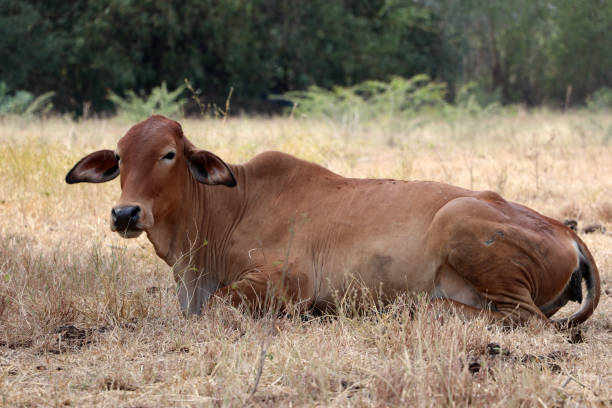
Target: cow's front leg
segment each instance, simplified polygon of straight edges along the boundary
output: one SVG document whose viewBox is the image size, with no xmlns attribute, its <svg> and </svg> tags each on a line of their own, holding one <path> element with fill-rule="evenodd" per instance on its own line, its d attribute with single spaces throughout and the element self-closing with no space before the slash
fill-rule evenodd
<svg viewBox="0 0 612 408">
<path fill-rule="evenodd" d="M 217 289 L 217 285 L 206 278 L 207 277 L 195 268 L 188 268 L 183 273 L 175 274 L 175 280 L 177 283 L 177 293 L 180 306 L 183 313 L 187 318 L 190 315 L 200 315 L 203 305 L 207 303 L 212 293 Z"/>
<path fill-rule="evenodd" d="M 226 301 L 235 307 L 246 306 L 253 314 L 260 314 L 268 310 L 279 312 L 290 312 L 294 310 L 305 311 L 312 305 L 312 292 L 310 282 L 306 275 L 300 274 L 293 270 L 289 272 L 276 268 L 261 268 L 247 272 L 241 279 L 218 290 L 213 294 L 210 304 L 221 301 Z"/>
</svg>

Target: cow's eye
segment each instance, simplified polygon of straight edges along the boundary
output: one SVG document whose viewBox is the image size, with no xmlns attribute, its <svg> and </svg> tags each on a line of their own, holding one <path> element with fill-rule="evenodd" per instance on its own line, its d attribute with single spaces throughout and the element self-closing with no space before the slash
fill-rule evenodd
<svg viewBox="0 0 612 408">
<path fill-rule="evenodd" d="M 168 160 L 172 160 L 175 156 L 175 152 L 173 151 L 168 152 L 164 157 L 163 155 L 163 159 Z"/>
</svg>

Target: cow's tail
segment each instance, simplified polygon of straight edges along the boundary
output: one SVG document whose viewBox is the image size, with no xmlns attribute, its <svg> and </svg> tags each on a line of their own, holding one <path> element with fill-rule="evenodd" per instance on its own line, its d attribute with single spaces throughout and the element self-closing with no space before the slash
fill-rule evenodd
<svg viewBox="0 0 612 408">
<path fill-rule="evenodd" d="M 578 253 L 579 263 L 577 268 L 572 275 L 567 290 L 574 291 L 581 291 L 582 280 L 585 281 L 587 291 L 586 298 L 581 303 L 579 310 L 567 318 L 556 322 L 562 326 L 573 327 L 585 321 L 591 316 L 598 304 L 600 297 L 600 278 L 598 269 L 594 260 L 590 252 L 582 240 L 576 236 L 575 238 L 576 248 Z M 570 297 L 573 295 L 568 293 Z"/>
</svg>

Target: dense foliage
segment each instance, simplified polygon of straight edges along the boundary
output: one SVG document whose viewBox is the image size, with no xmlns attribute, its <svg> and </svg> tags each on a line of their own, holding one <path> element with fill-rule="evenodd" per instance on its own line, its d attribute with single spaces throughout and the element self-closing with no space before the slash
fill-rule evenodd
<svg viewBox="0 0 612 408">
<path fill-rule="evenodd" d="M 351 86 L 367 80 L 388 80 L 397 76 L 409 78 L 421 73 L 448 85 L 447 98 L 454 98 L 462 86 L 473 80 L 487 94 L 504 103 L 515 102 L 564 104 L 568 88 L 572 87 L 571 102 L 582 102 L 601 87 L 612 87 L 612 2 L 605 0 L 528 0 L 483 2 L 475 0 L 312 0 L 301 2 L 286 0 L 186 0 L 180 1 L 136 0 L 0 0 L 0 78 L 12 92 L 21 89 L 37 95 L 54 90 L 54 106 L 60 110 L 80 112 L 85 105 L 96 111 L 112 108 L 109 92 L 125 96 L 128 90 L 147 94 L 165 80 L 169 89 L 177 89 L 187 77 L 204 99 L 223 103 L 231 86 L 235 89 L 233 102 L 248 108 L 261 105 L 269 95 L 302 90 L 314 85 L 327 89 L 337 86 Z"/>
</svg>

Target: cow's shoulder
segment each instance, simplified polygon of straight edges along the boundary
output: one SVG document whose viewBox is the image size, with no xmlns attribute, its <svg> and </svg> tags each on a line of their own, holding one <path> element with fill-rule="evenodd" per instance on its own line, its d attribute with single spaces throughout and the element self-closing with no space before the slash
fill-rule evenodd
<svg viewBox="0 0 612 408">
<path fill-rule="evenodd" d="M 340 176 L 322 166 L 315 163 L 304 160 L 289 154 L 277 151 L 266 151 L 257 155 L 244 165 L 245 167 L 252 172 L 259 175 L 283 175 L 287 176 L 300 174 L 301 175 L 341 178 Z"/>
</svg>

